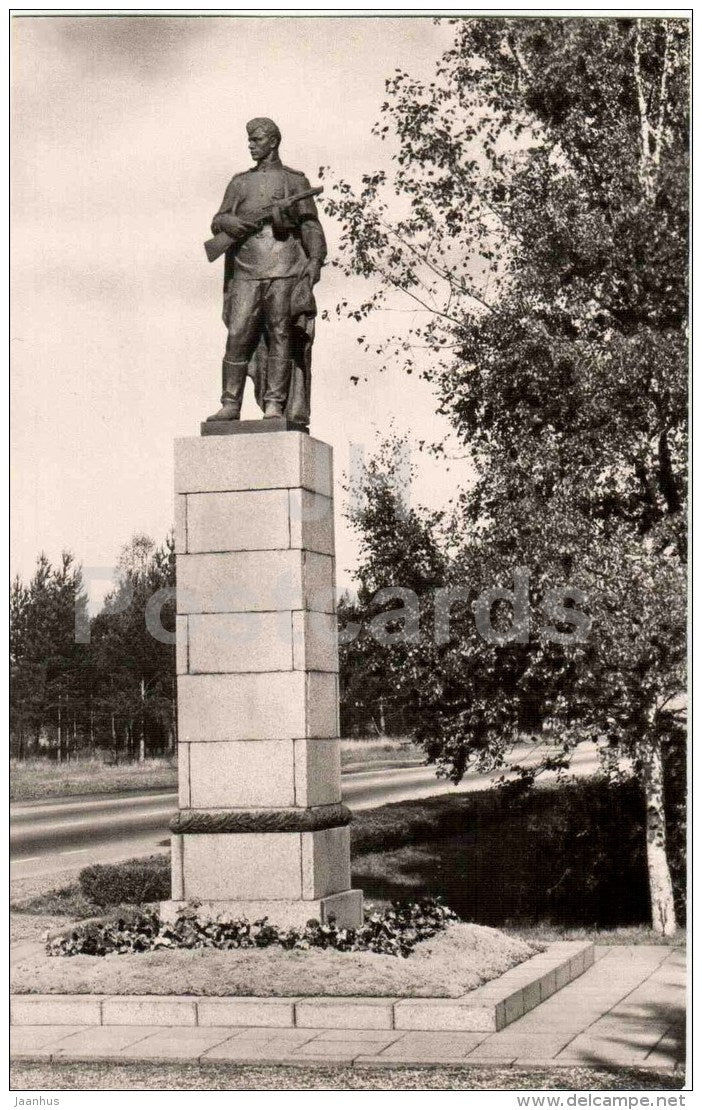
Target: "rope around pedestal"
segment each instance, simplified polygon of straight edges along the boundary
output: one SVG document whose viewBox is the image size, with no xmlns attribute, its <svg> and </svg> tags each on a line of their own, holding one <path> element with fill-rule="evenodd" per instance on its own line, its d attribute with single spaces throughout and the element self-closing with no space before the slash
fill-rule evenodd
<svg viewBox="0 0 702 1110">
<path fill-rule="evenodd" d="M 352 814 L 348 807 L 340 803 L 332 805 L 308 808 L 288 808 L 284 809 L 207 811 L 195 810 L 181 810 L 170 820 L 169 827 L 173 833 L 252 833 L 307 832 L 348 825 L 352 819 Z"/>
</svg>

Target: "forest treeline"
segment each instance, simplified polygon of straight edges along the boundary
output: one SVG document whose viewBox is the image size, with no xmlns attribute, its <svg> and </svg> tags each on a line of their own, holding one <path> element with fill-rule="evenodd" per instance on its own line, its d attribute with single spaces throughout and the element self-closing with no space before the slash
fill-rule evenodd
<svg viewBox="0 0 702 1110">
<path fill-rule="evenodd" d="M 120 555 L 114 586 L 97 614 L 91 617 L 82 569 L 71 552 L 64 552 L 57 567 L 43 553 L 38 557 L 34 574 L 27 584 L 17 576 L 10 587 L 10 755 L 22 759 L 45 756 L 62 762 L 77 756 L 100 755 L 109 762 L 140 760 L 174 751 L 177 738 L 174 629 L 175 625 L 175 556 L 171 535 L 159 546 L 144 535 L 134 537 Z"/>
</svg>

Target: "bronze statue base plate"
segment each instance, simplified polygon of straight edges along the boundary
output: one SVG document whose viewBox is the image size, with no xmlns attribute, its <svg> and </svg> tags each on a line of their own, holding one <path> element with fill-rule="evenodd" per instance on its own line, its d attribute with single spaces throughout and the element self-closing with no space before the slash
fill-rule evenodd
<svg viewBox="0 0 702 1110">
<path fill-rule="evenodd" d="M 251 434 L 277 432 L 292 430 L 308 433 L 309 429 L 306 425 L 294 422 L 284 417 L 279 418 L 275 417 L 266 419 L 262 418 L 257 420 L 237 420 L 203 421 L 201 425 L 201 436 Z"/>
</svg>

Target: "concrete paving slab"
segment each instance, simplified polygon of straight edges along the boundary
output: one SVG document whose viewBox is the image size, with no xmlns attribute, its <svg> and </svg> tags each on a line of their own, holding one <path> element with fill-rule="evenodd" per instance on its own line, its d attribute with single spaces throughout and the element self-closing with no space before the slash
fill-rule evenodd
<svg viewBox="0 0 702 1110">
<path fill-rule="evenodd" d="M 639 967 L 631 969 L 613 969 L 611 975 L 607 976 L 594 975 L 590 980 L 588 976 L 584 977 L 582 989 L 579 993 L 582 997 L 591 997 L 600 994 L 621 998 L 639 987 L 646 979 L 647 972 Z"/>
<path fill-rule="evenodd" d="M 281 1059 L 280 1063 L 288 1065 L 306 1066 L 321 1064 L 332 1066 L 344 1066 L 349 1067 L 355 1064 L 356 1059 L 366 1051 L 368 1046 L 361 1042 L 354 1042 L 351 1047 L 345 1047 L 340 1043 L 326 1046 L 334 1051 L 316 1053 L 312 1051 L 303 1055 L 303 1050 L 298 1050 Z"/>
<path fill-rule="evenodd" d="M 650 982 L 658 989 L 664 989 L 685 990 L 687 985 L 687 977 L 685 969 L 671 965 L 666 963 L 650 977 Z"/>
<path fill-rule="evenodd" d="M 677 1020 L 672 1023 L 667 1033 L 672 1036 L 676 1036 L 684 1041 L 686 1036 L 687 1028 L 686 1018 L 682 1020 Z"/>
<path fill-rule="evenodd" d="M 380 1044 L 384 1046 L 397 1040 L 406 1035 L 403 1031 L 393 1031 L 370 1029 L 327 1029 L 320 1032 L 316 1040 L 342 1042 L 350 1039 L 367 1042 L 371 1044 Z"/>
<path fill-rule="evenodd" d="M 597 1004 L 609 1001 L 618 1001 L 624 998 L 641 984 L 641 976 L 620 979 L 614 976 L 601 982 L 593 981 L 587 982 L 587 973 L 583 978 L 582 989 L 576 990 L 575 984 L 571 984 L 550 1000 L 550 1006 L 568 1006 L 574 997 Z"/>
<path fill-rule="evenodd" d="M 232 1028 L 206 1027 L 183 1027 L 163 1028 L 156 1032 L 152 1028 L 148 1037 L 135 1044 L 125 1047 L 123 1058 L 133 1060 L 151 1059 L 156 1060 L 187 1060 L 198 1058 L 208 1050 L 232 1038 Z"/>
<path fill-rule="evenodd" d="M 685 1057 L 685 1044 L 684 1035 L 677 1031 L 663 1037 L 645 1059 L 646 1066 L 663 1068 L 684 1063 Z"/>
<path fill-rule="evenodd" d="M 686 984 L 682 974 L 678 975 L 673 971 L 657 971 L 634 988 L 634 994 L 643 993 L 650 997 L 665 997 L 669 996 L 680 997 L 680 992 L 685 990 Z"/>
<path fill-rule="evenodd" d="M 472 1060 L 473 1056 L 489 1057 L 498 1060 L 537 1056 L 543 1059 L 553 1059 L 573 1038 L 569 1033 L 520 1033 L 508 1030 L 494 1035 L 485 1040 L 477 1049 L 470 1053 L 468 1059 Z"/>
<path fill-rule="evenodd" d="M 647 1045 L 650 1049 L 664 1036 L 668 1027 L 666 1023 L 653 1021 L 645 1022 L 605 1016 L 592 1024 L 587 1030 L 588 1036 L 605 1038 L 628 1043 L 632 1045 Z"/>
<path fill-rule="evenodd" d="M 466 1058 L 465 1053 L 459 1053 L 453 1056 L 448 1054 L 442 1055 L 440 1059 L 436 1059 L 429 1053 L 418 1051 L 408 1052 L 392 1057 L 380 1054 L 376 1056 L 368 1055 L 360 1055 L 356 1057 L 353 1063 L 355 1067 L 373 1066 L 387 1068 L 424 1066 L 434 1064 L 444 1066 L 462 1066 L 466 1064 Z"/>
<path fill-rule="evenodd" d="M 665 1003 L 646 1001 L 632 1001 L 626 999 L 608 1011 L 608 1016 L 621 1020 L 640 1021 L 652 1020 L 669 1025 L 684 1020 L 685 1011 L 683 1006 L 673 1001 Z"/>
<path fill-rule="evenodd" d="M 669 964 L 684 967 L 686 967 L 687 959 L 686 951 L 682 949 L 671 949 L 667 961 Z"/>
<path fill-rule="evenodd" d="M 589 1005 L 597 1006 L 610 1000 L 619 1001 L 641 981 L 637 979 L 620 987 L 619 983 L 594 982 L 587 982 L 588 974 L 586 972 L 582 979 L 583 986 L 581 990 L 575 990 L 576 984 L 570 984 L 548 1000 L 547 1005 L 549 1010 L 572 1007 L 572 1000 L 576 997 Z"/>
<path fill-rule="evenodd" d="M 260 1027 L 261 1028 L 230 1028 L 231 1035 L 237 1034 L 242 1041 L 256 1041 L 262 1043 L 270 1042 L 272 1040 L 282 1040 L 302 1044 L 320 1034 L 323 1030 L 311 1028 L 299 1028 L 293 1027 L 284 1029 Z"/>
<path fill-rule="evenodd" d="M 685 1030 L 678 1028 L 671 1028 L 661 1039 L 655 1047 L 654 1051 L 670 1049 L 672 1051 L 684 1052 L 685 1048 Z"/>
<path fill-rule="evenodd" d="M 568 1033 L 572 1036 L 582 1032 L 601 1016 L 602 1009 L 584 1007 L 580 1009 L 574 1008 L 563 1009 L 545 1014 L 540 1013 L 544 1004 L 537 1009 L 524 1016 L 515 1026 L 519 1032 Z"/>
<path fill-rule="evenodd" d="M 680 1065 L 665 1064 L 659 1067 L 647 1064 L 646 1059 L 622 1063 L 618 1061 L 574 1061 L 560 1055 L 552 1059 L 541 1060 L 537 1058 L 515 1059 L 511 1065 L 516 1068 L 521 1067 L 536 1068 L 544 1067 L 553 1068 L 594 1067 L 599 1068 L 603 1067 L 612 1070 L 618 1067 L 634 1067 L 638 1069 L 649 1069 L 653 1071 L 661 1071 L 671 1074 L 680 1070 Z"/>
<path fill-rule="evenodd" d="M 459 1033 L 410 1032 L 404 1035 L 377 1055 L 378 1061 L 389 1061 L 415 1063 L 426 1062 L 447 1062 L 465 1059 L 469 1052 L 476 1048 L 490 1034 L 484 1033 Z M 372 1054 L 368 1053 L 364 1060 L 369 1059 Z"/>
<path fill-rule="evenodd" d="M 297 1048 L 295 1055 L 308 1060 L 324 1060 L 340 1062 L 344 1061 L 351 1062 L 359 1055 L 368 1055 L 372 1052 L 378 1052 L 392 1044 L 395 1039 L 391 1036 L 387 1037 L 385 1043 L 379 1042 L 372 1044 L 367 1041 L 354 1039 L 352 1030 L 345 1041 L 328 1041 L 322 1040 L 318 1037 Z"/>
<path fill-rule="evenodd" d="M 66 1038 L 85 1029 L 84 1026 L 49 1025 L 43 1026 L 22 1026 L 10 1027 L 10 1054 L 13 1059 L 22 1059 L 28 1057 L 40 1057 L 49 1059 L 56 1045 Z"/>
<path fill-rule="evenodd" d="M 671 966 L 686 968 L 687 964 L 687 953 L 685 948 L 670 948 L 663 964 Z"/>
<path fill-rule="evenodd" d="M 274 1062 L 288 1062 L 301 1045 L 300 1040 L 279 1035 L 269 1040 L 257 1041 L 236 1036 L 202 1053 L 200 1059 L 207 1062 L 222 1061 L 237 1061 L 241 1063 Z"/>
<path fill-rule="evenodd" d="M 646 1044 L 641 1045 L 615 1040 L 610 1037 L 595 1037 L 583 1034 L 571 1041 L 554 1059 L 560 1063 L 567 1062 L 592 1066 L 600 1064 L 610 1064 L 624 1066 L 635 1066 L 644 1060 L 650 1050 Z"/>
<path fill-rule="evenodd" d="M 644 965 L 632 964 L 619 965 L 611 964 L 596 964 L 591 972 L 583 977 L 582 984 L 582 989 L 586 992 L 607 987 L 611 989 L 618 987 L 633 989 L 648 977 L 651 970 Z"/>
<path fill-rule="evenodd" d="M 114 1026 L 88 1028 L 83 1030 L 57 1044 L 51 1057 L 55 1059 L 71 1059 L 82 1060 L 88 1058 L 110 1058 L 121 1055 L 125 1048 L 153 1035 L 153 1026 Z"/>
<path fill-rule="evenodd" d="M 660 1071 L 676 1070 L 684 1067 L 685 1061 L 685 1055 L 675 1056 L 665 1053 L 658 1053 L 656 1052 L 645 1058 L 644 1062 L 636 1066 L 650 1068 L 653 1070 Z"/>
<path fill-rule="evenodd" d="M 610 956 L 612 962 L 625 964 L 629 963 L 650 966 L 657 966 L 667 959 L 669 950 L 666 946 L 650 945 L 623 945 L 617 947 L 616 953 Z"/>
</svg>

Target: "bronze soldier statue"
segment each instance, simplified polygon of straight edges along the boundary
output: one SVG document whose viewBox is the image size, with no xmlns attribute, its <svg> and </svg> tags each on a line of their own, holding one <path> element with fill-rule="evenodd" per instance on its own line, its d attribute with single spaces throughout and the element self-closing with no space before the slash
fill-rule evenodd
<svg viewBox="0 0 702 1110">
<path fill-rule="evenodd" d="M 327 246 L 313 198 L 314 192 L 304 174 L 284 166 L 278 155 L 281 133 L 272 119 L 256 118 L 247 123 L 249 151 L 257 165 L 233 177 L 212 223 L 212 233 L 218 238 L 207 244 L 209 258 L 216 257 L 218 242 L 228 245 L 225 256 L 224 302 L 223 317 L 228 333 L 222 372 L 222 408 L 207 421 L 239 420 L 247 373 L 254 379 L 256 398 L 266 418 L 283 417 L 305 426 L 309 424 L 311 352 L 316 311 L 312 288 L 319 280 Z M 288 200 L 306 192 L 304 199 Z"/>
</svg>

